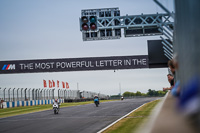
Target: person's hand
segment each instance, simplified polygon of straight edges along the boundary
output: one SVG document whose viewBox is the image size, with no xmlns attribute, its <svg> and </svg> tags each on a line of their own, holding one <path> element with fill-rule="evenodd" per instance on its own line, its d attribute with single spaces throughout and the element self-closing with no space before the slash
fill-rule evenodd
<svg viewBox="0 0 200 133">
<path fill-rule="evenodd" d="M 167 88 L 163 88 L 163 91 L 167 90 Z"/>
</svg>

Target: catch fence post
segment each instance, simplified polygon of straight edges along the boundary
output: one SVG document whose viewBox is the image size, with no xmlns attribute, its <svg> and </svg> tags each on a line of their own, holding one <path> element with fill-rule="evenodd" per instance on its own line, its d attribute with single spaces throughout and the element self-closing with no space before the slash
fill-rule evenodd
<svg viewBox="0 0 200 133">
<path fill-rule="evenodd" d="M 23 99 L 23 92 L 22 94 L 23 88 L 21 88 L 21 102 Z"/>
<path fill-rule="evenodd" d="M 13 92 L 13 101 L 15 101 L 14 91 L 15 89 L 14 87 Z"/>
<path fill-rule="evenodd" d="M 3 91 L 4 95 L 4 102 L 5 100 L 5 93 L 6 87 Z"/>
<path fill-rule="evenodd" d="M 25 102 L 27 99 L 26 92 L 27 88 L 24 90 L 25 96 Z"/>
<path fill-rule="evenodd" d="M 19 101 L 19 99 L 18 90 L 21 88 L 18 88 L 17 91 L 17 101 Z"/>
</svg>

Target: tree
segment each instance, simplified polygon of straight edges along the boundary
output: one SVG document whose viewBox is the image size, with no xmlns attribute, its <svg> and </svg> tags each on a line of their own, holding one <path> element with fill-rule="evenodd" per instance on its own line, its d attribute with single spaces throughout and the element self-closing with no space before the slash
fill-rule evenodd
<svg viewBox="0 0 200 133">
<path fill-rule="evenodd" d="M 139 91 L 137 91 L 136 94 L 136 96 L 142 96 L 142 93 Z"/>
<path fill-rule="evenodd" d="M 163 96 L 167 93 L 163 91 L 158 90 L 160 91 L 157 91 L 149 89 L 147 93 L 148 96 Z"/>
<path fill-rule="evenodd" d="M 131 92 L 129 92 L 127 91 L 123 93 L 123 97 L 127 97 L 131 96 Z"/>
<path fill-rule="evenodd" d="M 153 92 L 150 88 L 147 93 L 148 96 L 153 96 Z"/>
<path fill-rule="evenodd" d="M 152 96 L 150 97 L 157 96 L 164 96 L 167 92 L 159 90 L 157 91 L 151 89 L 150 88 L 146 94 L 145 93 L 141 93 L 140 91 L 135 92 L 137 93 L 131 92 L 127 92 L 129 91 L 124 92 L 123 95 L 125 97 L 139 96 Z"/>
<path fill-rule="evenodd" d="M 147 94 L 143 93 L 142 92 L 142 96 L 147 96 Z"/>
<path fill-rule="evenodd" d="M 127 91 L 123 93 L 123 97 L 129 97 L 137 95 L 133 92 L 129 92 Z"/>
</svg>

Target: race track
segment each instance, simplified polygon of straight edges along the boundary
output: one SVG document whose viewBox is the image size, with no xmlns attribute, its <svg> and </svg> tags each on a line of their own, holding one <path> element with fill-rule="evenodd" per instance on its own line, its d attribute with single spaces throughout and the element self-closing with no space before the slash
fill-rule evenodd
<svg viewBox="0 0 200 133">
<path fill-rule="evenodd" d="M 53 110 L 49 110 L 45 111 L 22 115 L 5 118 L 0 119 L 0 133 L 57 133 L 95 133 L 133 110 L 143 104 L 153 100 L 156 100 L 157 98 L 137 98 L 133 99 L 128 100 L 128 99 L 121 101 L 115 101 L 102 103 L 101 102 L 99 107 L 97 107 L 93 104 L 84 105 L 69 107 L 61 108 L 59 113 L 60 114 L 56 115 L 53 114 Z"/>
</svg>

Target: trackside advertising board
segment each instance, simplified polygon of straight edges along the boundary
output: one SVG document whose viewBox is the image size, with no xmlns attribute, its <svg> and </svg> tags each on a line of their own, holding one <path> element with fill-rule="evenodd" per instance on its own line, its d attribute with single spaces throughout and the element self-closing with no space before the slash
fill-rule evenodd
<svg viewBox="0 0 200 133">
<path fill-rule="evenodd" d="M 48 72 L 52 72 L 73 71 L 79 71 L 100 70 L 106 70 L 127 69 L 149 68 L 148 61 L 148 55 L 142 55 L 138 56 L 120 56 L 102 57 L 98 57 L 78 58 L 71 58 L 55 59 L 51 59 L 31 60 L 22 60 L 4 61 L 0 61 L 0 74 L 24 73 Z"/>
</svg>

